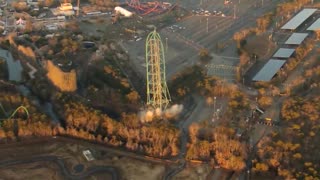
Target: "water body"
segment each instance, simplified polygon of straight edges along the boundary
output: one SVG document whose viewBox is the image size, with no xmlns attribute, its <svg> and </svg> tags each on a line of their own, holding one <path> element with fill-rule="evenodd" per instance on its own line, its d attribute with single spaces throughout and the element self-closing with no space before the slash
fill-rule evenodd
<svg viewBox="0 0 320 180">
<path fill-rule="evenodd" d="M 12 56 L 11 52 L 8 51 L 0 48 L 0 58 L 4 59 L 6 61 L 9 73 L 9 80 L 12 81 L 20 82 L 22 77 L 22 71 L 23 69 L 19 60 L 15 61 Z"/>
<path fill-rule="evenodd" d="M 0 58 L 3 58 L 7 63 L 9 75 L 9 80 L 12 81 L 20 82 L 22 78 L 22 71 L 23 69 L 21 64 L 20 61 L 15 61 L 12 56 L 11 52 L 8 51 L 0 48 Z M 47 114 L 52 120 L 53 123 L 55 124 L 60 123 L 59 119 L 55 113 L 54 113 L 52 105 L 50 102 L 47 102 L 41 103 L 39 99 L 37 98 L 36 98 L 33 103 L 43 112 Z M 30 90 L 25 86 L 24 85 L 21 85 L 17 86 L 17 88 L 22 95 L 26 97 L 30 95 L 32 95 Z"/>
<path fill-rule="evenodd" d="M 84 165 L 83 164 L 79 164 L 73 167 L 73 168 L 76 173 L 81 173 L 84 169 Z"/>
</svg>

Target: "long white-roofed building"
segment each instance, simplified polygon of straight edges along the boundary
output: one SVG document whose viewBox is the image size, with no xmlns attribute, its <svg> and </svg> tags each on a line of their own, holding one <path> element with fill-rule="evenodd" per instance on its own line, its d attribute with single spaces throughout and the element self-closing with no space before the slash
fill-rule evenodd
<svg viewBox="0 0 320 180">
<path fill-rule="evenodd" d="M 281 27 L 281 29 L 286 30 L 294 30 L 299 27 L 303 23 L 317 11 L 317 9 L 311 9 L 307 8 L 302 10 L 292 18 L 285 24 Z"/>
<path fill-rule="evenodd" d="M 285 60 L 270 59 L 258 72 L 253 78 L 252 80 L 255 81 L 270 81 L 277 73 L 280 69 L 285 63 Z"/>
<path fill-rule="evenodd" d="M 308 33 L 293 33 L 287 40 L 285 43 L 285 44 L 290 45 L 300 45 L 305 39 L 308 35 Z"/>
<path fill-rule="evenodd" d="M 296 49 L 286 48 L 279 48 L 273 56 L 273 57 L 278 58 L 287 58 L 291 57 L 295 50 Z"/>
<path fill-rule="evenodd" d="M 130 17 L 134 14 L 132 12 L 128 11 L 128 10 L 123 8 L 119 6 L 116 6 L 114 10 L 119 13 L 126 17 Z"/>
<path fill-rule="evenodd" d="M 315 31 L 320 30 L 320 18 L 318 18 L 312 25 L 307 28 L 308 31 Z"/>
</svg>

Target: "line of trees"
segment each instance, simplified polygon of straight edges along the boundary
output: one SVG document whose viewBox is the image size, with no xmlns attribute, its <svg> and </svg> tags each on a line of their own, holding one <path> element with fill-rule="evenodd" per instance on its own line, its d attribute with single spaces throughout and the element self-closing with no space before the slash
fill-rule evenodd
<svg viewBox="0 0 320 180">
<path fill-rule="evenodd" d="M 117 5 L 117 3 L 111 0 L 89 0 L 90 3 L 94 5 L 105 7 L 113 7 Z"/>
<path fill-rule="evenodd" d="M 56 135 L 57 130 L 55 129 L 58 127 L 54 127 L 50 125 L 50 122 L 48 122 L 48 117 L 42 114 L 37 114 L 33 113 L 32 119 L 30 121 L 25 119 L 19 118 L 15 118 L 10 120 L 6 120 L 2 123 L 2 127 L 0 127 L 0 142 L 17 141 L 15 140 L 27 139 L 35 137 L 40 137 L 51 136 Z"/>
<path fill-rule="evenodd" d="M 277 6 L 276 15 L 280 17 L 284 17 L 290 13 L 294 12 L 298 10 L 305 5 L 312 2 L 314 0 L 297 0 L 293 1 L 283 2 Z"/>
<path fill-rule="evenodd" d="M 124 147 L 130 150 L 157 157 L 168 157 L 177 155 L 179 151 L 178 146 L 179 138 L 180 134 L 179 130 L 167 124 L 159 123 L 145 125 L 141 123 L 139 117 L 135 114 L 122 114 L 121 122 L 116 121 L 98 111 L 87 107 L 82 104 L 73 102 L 65 103 L 63 114 L 63 116 L 66 121 L 66 130 L 60 129 L 59 134 L 72 136 L 90 140 L 94 140 L 118 147 Z"/>
</svg>

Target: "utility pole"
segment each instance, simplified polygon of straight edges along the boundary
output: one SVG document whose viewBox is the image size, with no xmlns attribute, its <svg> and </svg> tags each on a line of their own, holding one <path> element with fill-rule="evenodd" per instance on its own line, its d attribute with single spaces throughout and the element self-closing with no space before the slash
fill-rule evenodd
<svg viewBox="0 0 320 180">
<path fill-rule="evenodd" d="M 80 0 L 77 0 L 77 14 L 75 15 L 79 16 L 80 4 Z"/>
<path fill-rule="evenodd" d="M 167 37 L 165 38 L 166 42 L 166 53 L 168 49 L 168 38 Z"/>
<path fill-rule="evenodd" d="M 213 123 L 216 119 L 215 120 L 216 116 L 216 109 L 215 111 L 216 107 L 216 96 L 214 96 L 214 101 L 213 108 L 214 112 L 213 113 L 213 117 L 212 121 Z"/>
<path fill-rule="evenodd" d="M 134 32 L 133 30 L 134 39 L 136 35 L 136 29 L 135 24 L 133 28 Z"/>
<path fill-rule="evenodd" d="M 214 116 L 216 112 L 216 96 L 214 96 Z"/>
<path fill-rule="evenodd" d="M 232 18 L 236 19 L 236 5 L 234 5 L 234 17 Z"/>
<path fill-rule="evenodd" d="M 207 22 L 207 27 L 206 28 L 208 34 L 208 17 L 206 18 Z"/>
</svg>

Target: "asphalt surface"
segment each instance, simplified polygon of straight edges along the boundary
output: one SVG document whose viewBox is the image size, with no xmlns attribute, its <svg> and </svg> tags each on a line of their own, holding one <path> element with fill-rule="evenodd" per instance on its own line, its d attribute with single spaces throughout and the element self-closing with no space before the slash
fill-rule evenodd
<svg viewBox="0 0 320 180">
<path fill-rule="evenodd" d="M 24 164 L 39 162 L 52 162 L 58 165 L 63 175 L 68 179 L 84 179 L 96 173 L 103 172 L 107 172 L 111 174 L 112 175 L 112 179 L 115 180 L 119 179 L 117 170 L 113 167 L 109 166 L 93 166 L 88 168 L 88 170 L 78 175 L 75 175 L 69 172 L 63 160 L 56 156 L 49 155 L 47 156 L 39 156 L 29 157 L 28 159 L 12 160 L 0 161 L 0 168 L 8 168 L 8 166 L 10 166 Z"/>
<path fill-rule="evenodd" d="M 184 169 L 186 165 L 186 161 L 184 160 L 182 160 L 180 164 L 177 168 L 173 169 L 165 174 L 163 178 L 163 180 L 169 180 L 173 178 L 173 177 Z"/>
<path fill-rule="evenodd" d="M 50 162 L 54 163 L 58 165 L 62 174 L 68 179 L 86 179 L 88 177 L 97 173 L 107 172 L 111 175 L 113 180 L 120 179 L 120 175 L 118 171 L 115 167 L 111 166 L 92 166 L 88 168 L 86 172 L 75 174 L 70 173 L 67 167 L 62 158 L 58 156 L 48 155 L 37 155 L 29 157 L 19 159 L 0 161 L 0 168 L 8 168 L 8 166 L 12 166 L 21 164 L 25 164 L 39 162 Z M 0 148 L 10 148 L 23 147 L 31 144 L 40 146 L 42 143 L 49 142 L 53 143 L 58 142 L 79 144 L 90 145 L 90 146 L 94 144 L 98 148 L 102 148 L 113 153 L 128 157 L 142 161 L 147 162 L 166 164 L 176 164 L 176 162 L 174 161 L 159 159 L 141 155 L 136 154 L 132 152 L 124 151 L 118 149 L 110 148 L 104 145 L 97 143 L 89 142 L 69 137 L 62 137 L 58 136 L 54 138 L 50 137 L 42 137 L 28 140 L 24 141 L 5 144 L 0 144 Z M 170 179 L 175 173 L 170 173 L 171 171 L 166 173 Z"/>
<path fill-rule="evenodd" d="M 189 135 L 189 126 L 194 122 L 200 121 L 208 118 L 211 117 L 212 111 L 211 113 L 212 108 L 208 107 L 207 107 L 205 99 L 203 97 L 195 96 L 194 96 L 196 104 L 191 108 L 193 109 L 189 110 L 190 114 L 186 115 L 185 118 L 181 118 L 187 120 L 181 122 L 179 125 L 179 129 L 181 130 L 181 138 L 180 142 L 181 142 L 180 148 L 180 152 L 178 156 L 179 166 L 171 170 L 166 172 L 163 178 L 164 180 L 168 180 L 180 172 L 185 168 L 187 161 L 186 163 L 185 157 L 187 150 L 187 146 Z"/>
</svg>

